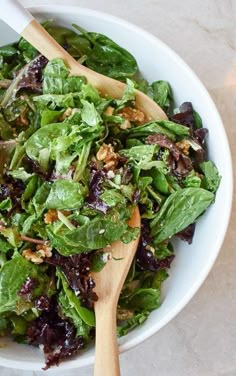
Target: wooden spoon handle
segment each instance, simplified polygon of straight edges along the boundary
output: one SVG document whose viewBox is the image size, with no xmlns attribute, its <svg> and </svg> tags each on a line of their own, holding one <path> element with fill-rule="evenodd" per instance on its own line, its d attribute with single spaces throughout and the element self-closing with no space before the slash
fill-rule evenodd
<svg viewBox="0 0 236 376">
<path fill-rule="evenodd" d="M 108 94 L 113 97 L 118 98 L 122 96 L 125 89 L 125 84 L 121 82 L 117 81 L 93 71 L 79 63 L 53 39 L 45 29 L 39 24 L 37 20 L 33 19 L 21 33 L 22 36 L 30 43 L 49 60 L 56 58 L 60 58 L 64 60 L 70 70 L 71 75 L 83 76 L 94 86 L 103 94 Z"/>
<path fill-rule="evenodd" d="M 0 18 L 20 34 L 40 52 L 50 60 L 57 57 L 62 58 L 67 64 L 72 75 L 83 76 L 104 95 L 107 94 L 114 98 L 120 98 L 123 94 L 126 85 L 123 83 L 113 79 L 106 77 L 83 66 L 73 59 L 71 55 L 66 52 L 47 32 L 33 17 L 17 0 L 0 0 L 0 7 L 5 10 L 0 14 Z M 145 113 L 148 121 L 160 119 L 167 119 L 167 117 L 163 110 L 150 98 L 140 91 L 136 90 L 136 106 Z"/>
<path fill-rule="evenodd" d="M 96 320 L 96 348 L 95 357 L 94 376 L 118 376 L 120 375 L 118 346 L 116 336 L 116 305 L 100 303 L 98 301 L 95 306 Z"/>
<path fill-rule="evenodd" d="M 63 59 L 66 63 L 72 74 L 81 75 L 87 76 L 88 79 L 88 74 L 87 69 L 77 62 L 63 47 L 58 44 L 44 28 L 40 25 L 36 19 L 33 19 L 28 25 L 20 34 L 30 43 L 49 60 L 51 60 L 55 58 L 59 58 Z"/>
<path fill-rule="evenodd" d="M 0 18 L 21 35 L 49 60 L 56 58 L 62 58 L 67 64 L 72 74 L 85 76 L 89 82 L 96 84 L 96 77 L 94 77 L 94 73 L 90 71 L 80 64 L 52 38 L 49 34 L 29 12 L 22 5 L 18 0 L 0 0 L 0 5 L 4 11 L 0 13 Z M 101 80 L 99 77 L 99 84 Z"/>
</svg>

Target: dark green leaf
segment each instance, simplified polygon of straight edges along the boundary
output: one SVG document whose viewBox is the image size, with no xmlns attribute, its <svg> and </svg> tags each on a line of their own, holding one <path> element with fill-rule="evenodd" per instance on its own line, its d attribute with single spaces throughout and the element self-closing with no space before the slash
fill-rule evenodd
<svg viewBox="0 0 236 376">
<path fill-rule="evenodd" d="M 143 310 L 147 310 L 147 311 L 155 309 L 159 307 L 160 305 L 160 291 L 159 289 L 151 288 L 138 288 L 133 291 L 130 295 L 124 298 L 120 298 L 119 302 L 122 307 L 128 307 L 134 309 L 138 311 Z"/>
<path fill-rule="evenodd" d="M 40 180 L 38 176 L 37 175 L 33 175 L 29 180 L 23 193 L 22 198 L 23 201 L 27 201 L 35 194 L 37 189 L 39 186 L 39 182 Z"/>
<path fill-rule="evenodd" d="M 133 317 L 118 323 L 117 330 L 117 336 L 119 337 L 123 336 L 127 334 L 136 327 L 143 324 L 145 322 L 149 315 L 149 312 L 143 311 L 143 312 L 135 314 Z"/>
<path fill-rule="evenodd" d="M 13 57 L 13 56 L 18 54 L 19 53 L 16 48 L 10 45 L 7 45 L 0 47 L 0 55 L 4 57 Z"/>
<path fill-rule="evenodd" d="M 174 141 L 176 140 L 176 138 L 175 134 L 166 128 L 161 125 L 160 125 L 158 121 L 154 122 L 147 123 L 138 127 L 134 127 L 126 130 L 125 132 L 124 130 L 124 134 L 128 134 L 129 136 L 136 137 L 146 137 L 153 134 L 158 133 L 160 133 L 167 136 L 169 138 Z"/>
<path fill-rule="evenodd" d="M 32 45 L 23 38 L 21 38 L 18 44 L 18 46 L 19 50 L 23 53 L 24 59 L 27 63 L 34 59 L 37 56 L 38 52 Z"/>
<path fill-rule="evenodd" d="M 167 198 L 160 210 L 156 216 L 151 222 L 152 234 L 154 238 L 156 244 L 170 238 L 177 233 L 196 221 L 196 220 L 207 208 L 214 200 L 214 194 L 208 191 L 201 188 L 184 188 L 173 193 Z"/>
<path fill-rule="evenodd" d="M 153 184 L 154 189 L 155 189 L 161 193 L 164 194 L 169 194 L 170 192 L 170 190 L 168 182 L 165 174 L 156 168 L 154 168 L 151 170 L 151 174 L 153 181 L 152 186 Z"/>
<path fill-rule="evenodd" d="M 86 65 L 91 69 L 100 73 L 116 79 L 125 79 L 128 77 L 132 77 L 136 73 L 137 69 L 137 64 L 135 59 L 129 52 L 118 45 L 113 41 L 109 38 L 104 35 L 96 33 L 90 32 L 89 33 L 85 31 L 76 25 L 73 25 L 76 29 L 80 31 L 85 38 L 92 44 L 91 51 L 87 50 L 86 55 L 87 53 Z"/>
<path fill-rule="evenodd" d="M 199 113 L 194 110 L 193 109 L 193 113 L 195 124 L 195 126 L 197 129 L 202 128 L 202 120 L 199 114 Z"/>
<path fill-rule="evenodd" d="M 193 170 L 184 180 L 183 178 L 183 183 L 184 187 L 188 188 L 189 187 L 193 187 L 197 188 L 201 187 L 201 184 L 202 182 L 200 177 L 196 175 L 196 174 Z M 205 188 L 204 186 L 203 188 Z"/>
<path fill-rule="evenodd" d="M 91 267 L 91 271 L 96 273 L 101 271 L 104 267 L 106 264 L 108 260 L 106 256 L 103 251 L 95 251 L 92 256 Z"/>
<path fill-rule="evenodd" d="M 49 238 L 51 246 L 57 250 L 60 254 L 64 256 L 68 256 L 79 253 L 87 251 L 85 247 L 81 246 L 82 249 L 78 249 L 74 244 L 69 244 L 64 238 L 64 233 L 62 234 L 54 233 L 52 227 L 48 226 L 46 228 L 48 238 Z"/>
<path fill-rule="evenodd" d="M 186 126 L 179 124 L 176 123 L 168 120 L 158 120 L 157 123 L 161 126 L 168 130 L 174 134 L 178 136 L 182 136 L 182 137 L 191 135 L 190 134 L 190 128 Z"/>
<path fill-rule="evenodd" d="M 14 248 L 13 247 L 10 243 L 9 243 L 1 238 L 0 239 L 0 252 L 5 253 L 9 252 L 7 251 Z"/>
<path fill-rule="evenodd" d="M 171 96 L 171 92 L 169 84 L 167 81 L 156 81 L 152 83 L 151 87 L 153 91 L 152 97 L 155 102 L 162 108 L 165 109 L 169 107 L 170 106 Z"/>
<path fill-rule="evenodd" d="M 8 198 L 0 202 L 0 211 L 6 211 L 4 210 L 8 211 L 11 210 L 12 206 L 12 202 L 10 198 L 8 196 Z"/>
<path fill-rule="evenodd" d="M 200 165 L 200 167 L 203 173 L 204 173 L 204 177 L 202 180 L 202 187 L 214 193 L 216 192 L 219 186 L 221 178 L 219 174 L 218 170 L 214 163 L 212 161 L 208 161 L 206 162 L 202 162 Z"/>
<path fill-rule="evenodd" d="M 44 182 L 38 189 L 36 192 L 36 193 L 32 200 L 32 204 L 37 215 L 40 216 L 45 209 L 46 209 L 45 204 L 46 201 L 50 192 L 51 184 L 47 182 Z"/>
</svg>

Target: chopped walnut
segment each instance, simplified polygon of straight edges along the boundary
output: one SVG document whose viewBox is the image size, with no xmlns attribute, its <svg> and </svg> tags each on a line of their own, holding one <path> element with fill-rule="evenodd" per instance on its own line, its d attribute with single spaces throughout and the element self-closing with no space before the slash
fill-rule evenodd
<svg viewBox="0 0 236 376">
<path fill-rule="evenodd" d="M 50 224 L 57 221 L 58 219 L 58 214 L 57 210 L 53 209 L 49 209 L 47 213 L 45 213 L 44 217 L 44 221 L 46 224 Z M 61 210 L 61 213 L 65 216 L 69 216 L 71 212 L 67 210 Z"/>
<path fill-rule="evenodd" d="M 44 216 L 44 221 L 46 224 L 50 224 L 57 221 L 58 219 L 58 215 L 57 210 L 53 209 L 49 209 L 47 213 Z"/>
<path fill-rule="evenodd" d="M 141 123 L 145 120 L 145 115 L 142 111 L 135 108 L 129 107 L 123 107 L 118 113 L 126 119 L 132 122 Z"/>
<path fill-rule="evenodd" d="M 110 144 L 103 144 L 98 151 L 96 156 L 99 161 L 103 161 L 105 164 L 104 168 L 105 167 L 108 170 L 112 169 L 116 167 L 118 163 L 120 158 L 119 154 L 115 153 L 114 150 L 113 146 Z"/>
<path fill-rule="evenodd" d="M 185 155 L 189 155 L 190 142 L 189 144 L 188 140 L 182 140 L 184 141 L 177 142 L 176 145 Z"/>
<path fill-rule="evenodd" d="M 133 310 L 132 312 L 131 310 L 118 308 L 117 313 L 117 319 L 121 321 L 127 320 L 133 318 L 134 314 Z"/>
<path fill-rule="evenodd" d="M 27 249 L 22 252 L 22 256 L 26 258 L 29 262 L 30 261 L 35 264 L 39 264 L 43 263 L 45 258 L 50 258 L 52 255 L 52 248 L 48 245 L 41 245 L 41 244 L 36 246 L 36 251 L 32 251 L 31 249 Z"/>
<path fill-rule="evenodd" d="M 44 260 L 35 252 L 30 249 L 27 249 L 22 252 L 22 256 L 26 258 L 29 262 L 30 261 L 35 264 L 39 264 L 43 263 Z"/>
<path fill-rule="evenodd" d="M 44 258 L 50 258 L 52 255 L 52 248 L 48 245 L 44 244 L 46 245 L 37 245 L 36 248 L 37 252 L 36 253 L 39 257 Z"/>
<path fill-rule="evenodd" d="M 72 108 L 68 107 L 70 108 L 67 108 L 66 110 L 59 118 L 60 121 L 63 121 L 72 114 Z"/>
<path fill-rule="evenodd" d="M 104 112 L 104 114 L 108 116 L 112 116 L 114 111 L 114 108 L 112 106 L 108 106 Z"/>
<path fill-rule="evenodd" d="M 131 128 L 131 124 L 129 120 L 125 119 L 124 123 L 120 124 L 120 129 L 124 129 L 123 130 Z"/>
</svg>

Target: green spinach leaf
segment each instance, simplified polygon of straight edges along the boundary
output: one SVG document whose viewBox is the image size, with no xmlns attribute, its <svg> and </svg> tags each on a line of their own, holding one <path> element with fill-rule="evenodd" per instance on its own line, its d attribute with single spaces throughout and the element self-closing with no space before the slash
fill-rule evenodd
<svg viewBox="0 0 236 376">
<path fill-rule="evenodd" d="M 85 195 L 84 189 L 80 183 L 62 179 L 57 179 L 51 186 L 50 192 L 47 198 L 45 205 L 47 209 L 57 209 L 61 210 L 66 209 L 77 209 L 81 207 L 84 201 L 84 193 Z"/>
<path fill-rule="evenodd" d="M 214 163 L 211 161 L 201 162 L 200 167 L 201 169 L 204 174 L 204 178 L 202 180 L 202 187 L 214 193 L 216 192 L 219 186 L 221 178 L 219 174 L 218 170 Z"/>
<path fill-rule="evenodd" d="M 95 326 L 95 317 L 94 312 L 82 306 L 79 298 L 71 289 L 68 284 L 64 275 L 58 268 L 57 270 L 57 276 L 62 284 L 62 290 L 60 294 L 59 301 L 61 305 L 63 311 L 66 316 L 72 318 L 73 321 L 77 329 L 77 335 L 83 335 L 87 334 L 91 327 Z M 85 326 L 90 326 L 88 327 Z"/>
<path fill-rule="evenodd" d="M 133 315 L 133 317 L 127 319 L 122 321 L 118 321 L 117 332 L 117 336 L 120 337 L 126 335 L 136 327 L 143 324 L 145 322 L 149 315 L 149 312 L 147 311 L 143 311 L 140 313 L 136 313 L 138 314 Z"/>
<path fill-rule="evenodd" d="M 18 253 L 15 253 L 12 259 L 4 264 L 0 271 L 0 314 L 5 314 L 14 311 L 20 314 L 19 310 L 22 310 L 22 305 L 18 293 L 26 279 L 30 277 L 37 280 L 40 280 L 41 287 L 40 292 L 43 293 L 42 289 L 46 286 L 41 282 L 44 281 L 49 282 L 49 277 L 46 276 L 45 273 L 40 271 L 40 267 L 35 265 L 28 261 Z M 25 301 L 23 306 L 25 310 L 25 308 L 31 307 L 31 305 L 27 305 Z"/>
<path fill-rule="evenodd" d="M 116 79 L 124 80 L 128 77 L 132 77 L 136 73 L 137 69 L 137 63 L 135 59 L 128 51 L 121 47 L 109 38 L 107 36 L 97 33 L 91 32 L 87 32 L 77 25 L 73 24 L 74 27 L 81 32 L 83 37 L 89 41 L 91 45 L 91 51 L 87 50 L 87 54 L 86 65 L 91 69 L 100 73 Z"/>
<path fill-rule="evenodd" d="M 151 222 L 152 235 L 156 244 L 161 242 L 172 237 L 172 236 L 185 228 L 189 225 L 195 222 L 197 218 L 201 215 L 214 200 L 214 194 L 204 189 L 200 188 L 184 188 L 173 193 L 167 198 L 160 210 L 156 216 Z"/>
</svg>

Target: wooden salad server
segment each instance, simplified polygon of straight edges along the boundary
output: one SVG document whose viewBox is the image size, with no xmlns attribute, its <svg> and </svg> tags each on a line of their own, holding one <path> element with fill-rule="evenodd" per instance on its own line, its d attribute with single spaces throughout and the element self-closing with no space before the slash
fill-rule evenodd
<svg viewBox="0 0 236 376">
<path fill-rule="evenodd" d="M 93 273 L 93 277 L 95 281 L 96 286 L 95 290 L 98 296 L 98 300 L 95 304 L 96 326 L 96 348 L 95 359 L 94 376 L 120 376 L 118 348 L 116 336 L 116 318 L 117 304 L 119 296 L 137 249 L 139 238 L 127 244 L 117 241 L 104 249 L 104 255 L 107 255 L 108 259 L 107 263 L 103 269 L 97 273 Z M 140 228 L 141 222 L 139 211 L 137 206 L 129 222 L 129 226 L 132 227 Z"/>
<path fill-rule="evenodd" d="M 84 76 L 88 82 L 98 89 L 101 94 L 107 94 L 114 98 L 121 98 L 126 85 L 120 81 L 107 77 L 92 70 L 80 64 L 55 41 L 30 13 L 16 0 L 0 0 L 1 10 L 0 18 L 19 34 L 20 34 L 49 60 L 56 58 L 62 58 L 66 63 L 71 72 L 72 75 Z M 150 98 L 140 91 L 136 90 L 136 107 L 141 110 L 146 114 L 147 121 L 163 119 L 167 121 L 167 117 L 163 110 Z"/>
<path fill-rule="evenodd" d="M 120 375 L 119 366 L 118 347 L 116 337 L 116 312 L 117 304 L 120 292 L 130 267 L 138 245 L 139 238 L 127 244 L 123 244 L 120 240 L 103 250 L 110 258 L 102 271 L 93 275 L 96 283 L 96 291 L 99 298 L 95 304 L 96 324 L 96 339 L 95 376 L 116 376 Z M 0 4 L 2 10 L 0 18 L 20 34 L 48 59 L 58 58 L 62 58 L 65 62 L 73 75 L 85 76 L 89 83 L 98 89 L 101 94 L 107 94 L 114 98 L 121 98 L 125 88 L 125 84 L 97 73 L 81 65 L 68 54 L 47 32 L 21 4 L 15 0 L 0 0 Z M 136 106 L 145 113 L 148 120 L 167 119 L 166 115 L 162 109 L 151 99 L 140 91 L 136 91 Z M 136 208 L 132 217 L 129 222 L 130 227 L 140 227 L 140 216 L 138 208 Z"/>
</svg>

